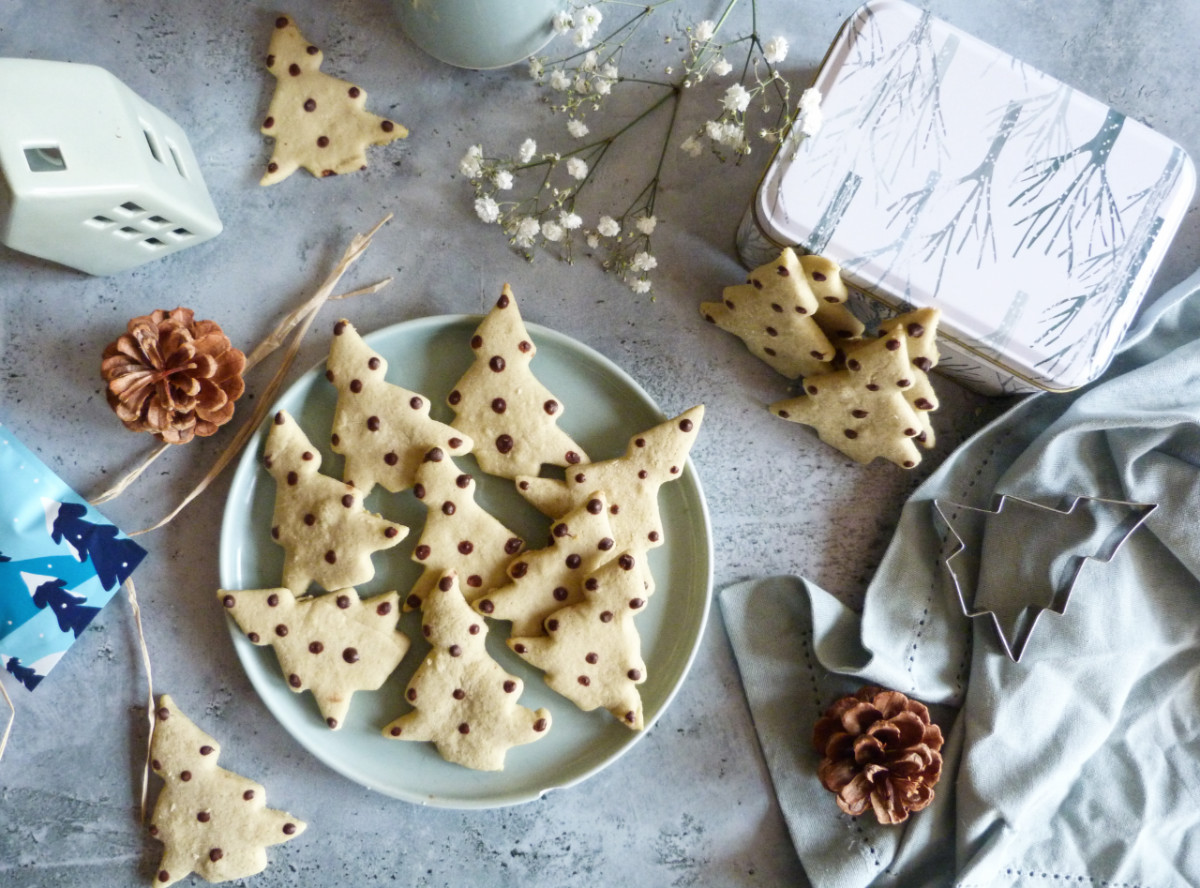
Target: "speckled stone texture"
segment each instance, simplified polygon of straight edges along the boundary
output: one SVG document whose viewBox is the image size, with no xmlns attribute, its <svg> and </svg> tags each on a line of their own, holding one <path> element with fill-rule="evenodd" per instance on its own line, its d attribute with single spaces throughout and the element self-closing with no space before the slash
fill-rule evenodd
<svg viewBox="0 0 1200 888">
<path fill-rule="evenodd" d="M 530 135 L 545 149 L 568 144 L 563 118 L 551 116 L 523 67 L 484 73 L 451 69 L 419 53 L 400 33 L 387 0 L 296 0 L 286 9 L 325 53 L 325 69 L 363 84 L 372 110 L 409 126 L 409 139 L 369 151 L 369 170 L 325 182 L 300 174 L 267 189 L 257 184 L 271 149 L 257 131 L 274 84 L 261 63 L 277 8 L 267 2 L 165 4 L 148 0 L 8 0 L 0 5 L 0 46 L 7 55 L 94 63 L 107 68 L 187 130 L 226 230 L 211 242 L 111 278 L 92 278 L 5 250 L 0 256 L 0 419 L 82 494 L 96 493 L 136 462 L 149 444 L 125 431 L 104 402 L 98 356 L 131 316 L 183 304 L 219 321 L 234 341 L 249 348 L 320 281 L 351 235 L 395 213 L 346 286 L 394 276 L 391 288 L 341 307 L 363 332 L 429 314 L 482 312 L 507 281 L 520 296 L 523 315 L 592 346 L 631 373 L 671 416 L 701 401 L 708 415 L 692 456 L 713 516 L 716 588 L 762 574 L 795 572 L 857 604 L 907 495 L 948 451 L 1004 408 L 939 378 L 938 447 L 907 474 L 885 462 L 860 467 L 820 443 L 807 429 L 772 418 L 764 406 L 787 394 L 787 383 L 700 317 L 697 306 L 744 276 L 733 247 L 734 232 L 768 156 L 760 148 L 739 166 L 668 151 L 658 203 L 656 298 L 636 295 L 582 254 L 572 266 L 543 256 L 528 264 L 476 218 L 456 161 L 474 143 L 509 153 Z M 141 538 L 151 553 L 136 575 L 156 691 L 166 692 L 224 747 L 223 763 L 266 784 L 270 801 L 309 822 L 304 838 L 270 850 L 271 866 L 250 885 L 564 886 L 790 886 L 806 884 L 773 797 L 718 610 L 714 609 L 692 671 L 670 708 L 632 752 L 587 782 L 520 807 L 486 811 L 430 810 L 374 794 L 317 763 L 267 712 L 236 661 L 223 614 L 213 606 L 221 515 L 230 480 L 227 473 L 170 526 Z M 130 605 L 118 595 L 35 694 L 16 688 L 17 720 L 0 771 L 0 885 L 105 888 L 150 883 L 160 850 L 136 822 L 145 737 L 145 686 Z M 932 12 L 1164 132 L 1200 155 L 1200 108 L 1191 96 L 1200 4 L 1117 0 L 931 0 Z M 797 89 L 807 85 L 854 0 L 759 0 L 763 35 L 784 34 L 792 46 L 783 69 Z M 202 477 L 224 441 L 207 439 L 163 456 L 144 479 L 103 511 L 127 531 L 153 523 Z M 650 76 L 682 60 L 681 27 L 720 14 L 724 0 L 685 0 L 663 6 L 627 51 L 623 74 Z M 1153 299 L 1200 264 L 1200 224 L 1194 203 L 1150 291 Z M 606 161 L 613 184 L 631 179 L 662 139 L 665 116 Z M 708 80 L 687 91 L 680 107 L 680 135 L 716 114 L 724 84 Z M 324 357 L 325 336 L 313 335 L 304 345 L 291 378 Z M 728 22 L 729 33 L 744 33 L 752 3 L 741 0 Z M 619 96 L 610 114 L 627 114 L 638 102 Z"/>
</svg>

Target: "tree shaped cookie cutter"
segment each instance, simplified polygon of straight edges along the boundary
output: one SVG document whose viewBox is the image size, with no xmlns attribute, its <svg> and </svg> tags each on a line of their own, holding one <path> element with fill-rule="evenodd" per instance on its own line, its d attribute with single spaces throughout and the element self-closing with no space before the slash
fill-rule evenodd
<svg viewBox="0 0 1200 888">
<path fill-rule="evenodd" d="M 1064 498 L 1061 509 L 1004 493 L 996 498 L 994 510 L 981 509 L 947 500 L 933 500 L 936 521 L 943 543 L 941 557 L 966 617 L 991 617 L 1004 653 L 1014 662 L 1019 662 L 1042 612 L 1049 610 L 1063 615 L 1085 561 L 1110 562 L 1124 543 L 1158 505 L 1074 495 Z"/>
</svg>

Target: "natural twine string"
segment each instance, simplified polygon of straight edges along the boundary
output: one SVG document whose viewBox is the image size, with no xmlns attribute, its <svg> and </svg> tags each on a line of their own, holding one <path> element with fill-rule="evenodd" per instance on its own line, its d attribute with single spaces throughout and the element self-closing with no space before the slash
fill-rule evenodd
<svg viewBox="0 0 1200 888">
<path fill-rule="evenodd" d="M 148 728 L 146 754 L 142 777 L 140 800 L 140 819 L 144 824 L 146 815 L 152 743 L 156 721 L 156 708 L 154 704 L 154 696 L 151 665 L 148 647 L 146 643 L 141 615 L 141 611 L 132 577 L 128 577 L 124 583 L 134 618 L 142 660 L 146 675 Z"/>
</svg>

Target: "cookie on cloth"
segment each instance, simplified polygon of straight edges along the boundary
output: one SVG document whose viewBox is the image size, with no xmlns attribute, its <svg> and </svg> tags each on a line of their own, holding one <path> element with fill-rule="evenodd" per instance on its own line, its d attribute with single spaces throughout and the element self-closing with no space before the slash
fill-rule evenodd
<svg viewBox="0 0 1200 888">
<path fill-rule="evenodd" d="M 397 545 L 408 534 L 408 528 L 364 510 L 362 490 L 319 472 L 322 457 L 287 411 L 278 411 L 270 427 L 262 460 L 277 484 L 271 536 L 285 551 L 282 585 L 302 596 L 313 581 L 328 591 L 361 586 L 374 577 L 371 553 Z"/>
<path fill-rule="evenodd" d="M 616 553 L 607 499 L 601 491 L 594 491 L 584 503 L 566 514 L 552 525 L 549 546 L 527 552 L 508 565 L 506 583 L 473 602 L 474 610 L 490 618 L 512 621 L 511 635 L 541 635 L 544 619 L 554 611 L 583 599 L 583 584 L 587 576 Z"/>
<path fill-rule="evenodd" d="M 518 703 L 524 686 L 521 679 L 504 671 L 486 650 L 487 625 L 470 607 L 459 588 L 456 576 L 451 572 L 444 575 L 424 599 L 422 610 L 422 632 L 432 647 L 406 688 L 405 698 L 414 708 L 382 729 L 384 737 L 414 741 L 432 741 L 443 759 L 477 770 L 502 771 L 508 749 L 543 738 L 551 725 L 551 715 L 546 709 L 531 710 Z"/>
<path fill-rule="evenodd" d="M 769 409 L 775 416 L 813 427 L 822 441 L 862 464 L 883 457 L 905 468 L 913 468 L 922 457 L 913 439 L 922 431 L 921 419 L 905 398 L 905 391 L 913 386 L 914 369 L 909 359 L 904 334 L 866 341 L 847 356 L 845 369 L 806 378 L 804 382 L 805 395 L 774 402 Z"/>
<path fill-rule="evenodd" d="M 430 448 L 438 447 L 451 456 L 469 452 L 473 446 L 470 438 L 453 428 L 430 417 L 430 402 L 424 395 L 385 381 L 388 364 L 380 354 L 368 346 L 349 320 L 336 321 L 325 377 L 338 389 L 331 440 L 332 451 L 345 456 L 343 478 L 367 495 L 377 483 L 393 493 L 412 488 L 416 471 Z"/>
<path fill-rule="evenodd" d="M 289 688 L 296 693 L 311 691 L 323 718 L 332 730 L 342 728 L 355 690 L 376 691 L 401 662 L 410 645 L 409 639 L 396 628 L 399 611 L 399 595 L 393 591 L 362 600 L 354 589 L 345 589 L 314 597 L 298 599 L 287 588 L 247 590 L 218 590 L 218 599 L 253 644 L 272 646 Z"/>
<path fill-rule="evenodd" d="M 266 792 L 262 785 L 218 766 L 221 748 L 218 742 L 198 728 L 176 705 L 168 694 L 158 698 L 151 745 L 151 769 L 166 782 L 158 797 L 151 820 L 150 835 L 164 844 L 163 856 L 152 881 L 155 886 L 169 886 L 195 872 L 211 883 L 251 877 L 265 869 L 268 862 L 265 847 L 293 839 L 305 830 L 306 824 L 285 812 L 265 807 Z"/>
<path fill-rule="evenodd" d="M 324 177 L 356 171 L 366 167 L 366 148 L 371 145 L 384 145 L 408 135 L 406 127 L 365 110 L 366 94 L 361 87 L 321 72 L 323 55 L 319 48 L 309 43 L 289 17 L 281 16 L 276 19 L 266 63 L 278 82 L 260 132 L 275 140 L 274 151 L 260 184 L 269 185 L 283 180 L 302 166 L 315 176 Z"/>
<path fill-rule="evenodd" d="M 661 486 L 680 477 L 704 417 L 704 405 L 696 405 L 678 416 L 631 437 L 624 456 L 599 462 L 576 466 L 566 472 L 565 480 L 522 476 L 517 479 L 517 489 L 535 508 L 552 517 L 560 516 L 587 503 L 597 490 L 603 491 L 607 500 L 615 552 L 627 551 L 641 553 L 664 544 L 664 533 L 658 503 L 658 493 Z M 652 591 L 652 581 L 648 570 L 643 569 L 644 578 Z"/>
<path fill-rule="evenodd" d="M 751 272 L 746 283 L 724 288 L 721 302 L 702 303 L 699 310 L 706 320 L 741 338 L 751 352 L 788 379 L 820 372 L 836 357 L 836 349 L 815 319 L 819 301 L 810 288 L 795 252 L 790 247 L 784 249 L 777 260 L 758 267 Z"/>
<path fill-rule="evenodd" d="M 474 455 L 482 471 L 507 478 L 538 473 L 542 465 L 571 466 L 588 461 L 585 451 L 557 423 L 564 410 L 562 403 L 534 376 L 530 364 L 537 351 L 521 317 L 512 289 L 506 283 L 498 300 L 469 340 L 476 360 L 455 385 L 446 401 L 457 415 L 451 425 L 475 441 Z"/>
<path fill-rule="evenodd" d="M 545 621 L 545 634 L 533 637 L 511 637 L 507 643 L 512 650 L 532 665 L 544 671 L 546 684 L 586 712 L 603 707 L 630 729 L 641 730 L 644 726 L 643 706 L 638 686 L 645 681 L 647 672 L 641 653 L 641 641 L 633 618 L 647 605 L 634 555 L 626 552 L 606 563 L 586 579 L 583 601 L 552 612 Z"/>
<path fill-rule="evenodd" d="M 469 602 L 494 588 L 508 582 L 506 567 L 526 546 L 521 538 L 475 501 L 476 482 L 470 474 L 461 471 L 443 450 L 435 448 L 428 452 L 416 474 L 414 494 L 427 508 L 426 522 L 411 558 L 423 566 L 423 571 L 405 599 L 404 610 L 419 609 L 425 596 L 448 571 L 452 570 L 461 578 L 460 587 Z"/>
</svg>

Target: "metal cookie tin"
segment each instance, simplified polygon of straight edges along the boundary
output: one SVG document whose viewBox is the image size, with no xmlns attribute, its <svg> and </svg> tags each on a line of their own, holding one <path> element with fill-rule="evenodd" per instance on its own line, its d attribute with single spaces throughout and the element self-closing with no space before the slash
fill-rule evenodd
<svg viewBox="0 0 1200 888">
<path fill-rule="evenodd" d="M 825 124 L 816 135 L 777 153 L 738 232 L 738 250 L 748 267 L 763 264 L 789 244 L 840 262 L 846 282 L 860 296 L 855 307 L 866 322 L 919 306 L 941 309 L 942 370 L 976 390 L 991 393 L 1071 390 L 1101 374 L 1130 323 L 1193 194 L 1195 167 L 1181 147 L 1149 128 L 901 0 L 873 0 L 862 7 L 843 25 L 816 79 Z"/>
</svg>

